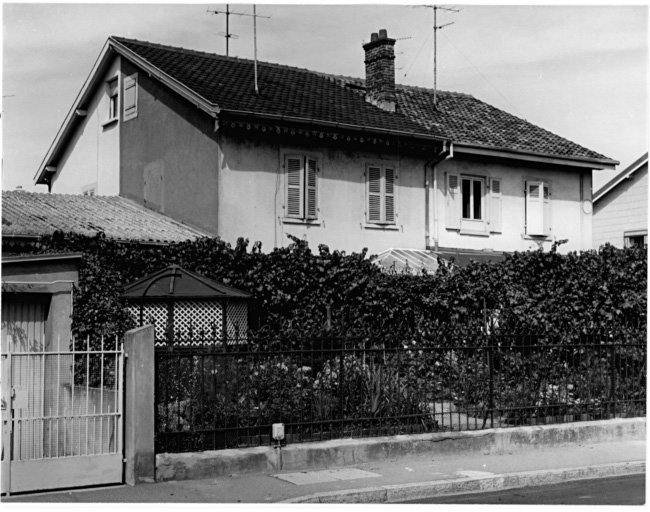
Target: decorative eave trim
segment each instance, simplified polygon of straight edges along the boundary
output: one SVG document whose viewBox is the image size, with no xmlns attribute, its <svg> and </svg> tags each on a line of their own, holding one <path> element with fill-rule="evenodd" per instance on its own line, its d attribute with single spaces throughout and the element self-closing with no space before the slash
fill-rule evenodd
<svg viewBox="0 0 650 512">
<path fill-rule="evenodd" d="M 646 153 L 626 169 L 612 179 L 597 191 L 594 194 L 592 200 L 594 204 L 600 199 L 616 187 L 623 181 L 631 176 L 643 166 L 648 164 L 648 153 Z"/>
<path fill-rule="evenodd" d="M 454 149 L 456 153 L 465 154 L 472 154 L 502 158 L 538 162 L 542 163 L 584 168 L 593 170 L 604 169 L 609 169 L 613 170 L 619 163 L 618 161 L 607 159 L 602 160 L 585 158 L 560 156 L 555 156 L 547 154 L 537 153 L 505 148 L 498 148 L 475 145 L 459 142 L 454 142 Z"/>
<path fill-rule="evenodd" d="M 68 253 L 62 254 L 42 254 L 34 255 L 12 256 L 2 256 L 2 264 L 37 262 L 53 261 L 72 260 L 78 260 L 83 257 L 83 253 Z"/>
</svg>

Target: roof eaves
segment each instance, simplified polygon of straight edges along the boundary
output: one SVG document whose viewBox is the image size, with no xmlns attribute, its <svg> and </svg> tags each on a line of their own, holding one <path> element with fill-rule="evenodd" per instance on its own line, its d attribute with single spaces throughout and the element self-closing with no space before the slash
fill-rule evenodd
<svg viewBox="0 0 650 512">
<path fill-rule="evenodd" d="M 327 127 L 331 128 L 366 132 L 384 135 L 390 135 L 443 142 L 448 141 L 448 139 L 422 132 L 412 131 L 404 131 L 386 128 L 378 128 L 361 125 L 356 125 L 323 120 L 312 118 L 304 118 L 293 116 L 289 116 L 282 114 L 272 114 L 249 111 L 225 109 L 221 113 L 239 116 L 246 116 L 254 118 L 291 122 Z"/>
<path fill-rule="evenodd" d="M 608 193 L 624 180 L 626 179 L 640 169 L 643 165 L 648 163 L 648 151 L 646 153 L 614 177 L 597 191 L 594 194 L 592 199 L 594 203 Z"/>
<path fill-rule="evenodd" d="M 513 158 L 546 163 L 557 163 L 570 166 L 582 167 L 592 169 L 614 169 L 620 162 L 608 158 L 600 159 L 596 159 L 584 157 L 576 157 L 535 152 L 503 147 L 489 146 L 459 142 L 454 142 L 454 151 L 463 153 L 478 154 L 508 158 Z"/>
</svg>

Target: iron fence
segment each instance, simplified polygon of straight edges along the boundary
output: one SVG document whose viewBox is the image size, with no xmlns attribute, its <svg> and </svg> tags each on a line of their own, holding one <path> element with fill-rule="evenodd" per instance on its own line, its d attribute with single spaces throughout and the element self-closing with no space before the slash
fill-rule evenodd
<svg viewBox="0 0 650 512">
<path fill-rule="evenodd" d="M 287 443 L 317 441 L 333 439 L 505 427 L 646 415 L 646 334 L 607 334 L 571 336 L 519 335 L 477 335 L 460 338 L 452 345 L 434 338 L 320 337 L 290 341 L 247 339 L 245 343 L 226 345 L 216 342 L 195 343 L 191 346 L 156 346 L 156 452 L 182 452 L 269 445 L 272 423 L 284 423 Z"/>
</svg>

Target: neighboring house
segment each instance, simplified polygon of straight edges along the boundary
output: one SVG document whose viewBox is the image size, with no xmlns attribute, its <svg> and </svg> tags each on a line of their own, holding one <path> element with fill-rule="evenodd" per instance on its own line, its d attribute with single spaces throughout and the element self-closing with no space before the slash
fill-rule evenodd
<svg viewBox="0 0 650 512">
<path fill-rule="evenodd" d="M 432 251 L 445 256 L 500 258 L 503 252 L 550 246 L 555 239 L 568 239 L 562 251 L 588 249 L 592 246 L 591 175 L 594 169 L 614 169 L 616 162 L 464 94 L 438 91 L 435 105 L 433 90 L 395 85 L 394 41 L 382 30 L 365 45 L 366 80 L 338 77 L 302 69 L 217 55 L 117 37 L 109 38 L 34 179 L 54 193 L 120 195 L 180 221 L 192 224 L 231 243 L 241 236 L 262 242 L 264 251 L 290 243 L 289 234 L 340 250 L 359 251 L 366 246 L 373 255 L 392 248 Z"/>
<path fill-rule="evenodd" d="M 594 193 L 593 230 L 593 247 L 597 248 L 604 244 L 609 243 L 620 248 L 640 245 L 647 247 L 648 223 L 648 153 L 645 154 Z"/>
</svg>

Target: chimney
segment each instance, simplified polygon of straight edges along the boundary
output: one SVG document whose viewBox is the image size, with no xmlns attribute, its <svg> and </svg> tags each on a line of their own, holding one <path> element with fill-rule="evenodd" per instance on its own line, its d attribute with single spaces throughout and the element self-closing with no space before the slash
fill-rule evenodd
<svg viewBox="0 0 650 512">
<path fill-rule="evenodd" d="M 365 52 L 366 78 L 366 101 L 367 101 L 385 110 L 394 112 L 396 105 L 395 82 L 394 49 L 395 39 L 388 39 L 386 30 L 382 29 L 377 33 L 372 33 L 370 42 L 363 45 Z"/>
</svg>

